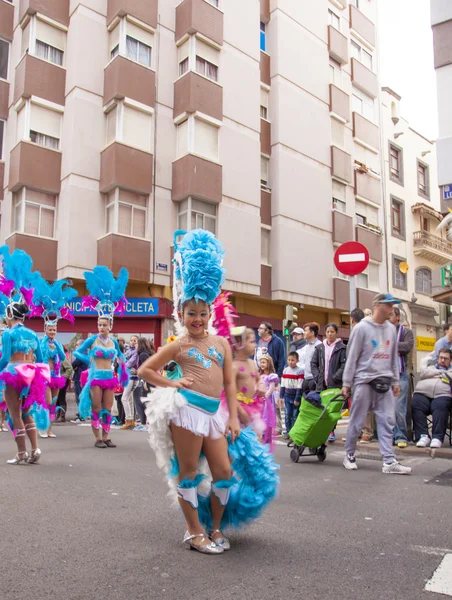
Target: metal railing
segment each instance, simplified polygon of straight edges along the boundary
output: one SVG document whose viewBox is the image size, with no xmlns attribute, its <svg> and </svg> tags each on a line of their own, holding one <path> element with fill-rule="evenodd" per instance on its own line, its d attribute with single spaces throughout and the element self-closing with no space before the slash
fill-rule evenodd
<svg viewBox="0 0 452 600">
<path fill-rule="evenodd" d="M 452 256 L 452 243 L 449 242 L 434 234 L 424 231 L 416 231 L 413 235 L 414 248 L 419 248 L 423 247 L 445 254 Z"/>
</svg>

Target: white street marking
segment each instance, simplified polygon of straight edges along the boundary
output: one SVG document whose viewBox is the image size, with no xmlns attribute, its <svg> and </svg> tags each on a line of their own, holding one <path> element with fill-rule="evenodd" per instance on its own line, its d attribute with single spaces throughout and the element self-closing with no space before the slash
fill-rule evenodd
<svg viewBox="0 0 452 600">
<path fill-rule="evenodd" d="M 452 549 L 448 549 L 433 547 L 427 547 L 419 545 L 411 545 L 410 550 L 427 554 L 431 555 L 444 556 L 449 553 L 452 553 Z"/>
<path fill-rule="evenodd" d="M 434 573 L 431 579 L 426 584 L 424 590 L 432 592 L 446 595 L 452 597 L 452 554 L 446 554 L 441 563 Z"/>
</svg>

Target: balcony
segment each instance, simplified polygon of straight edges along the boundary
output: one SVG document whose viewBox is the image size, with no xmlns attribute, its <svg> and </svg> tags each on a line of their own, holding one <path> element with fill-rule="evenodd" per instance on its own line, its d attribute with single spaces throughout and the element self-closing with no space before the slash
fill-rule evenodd
<svg viewBox="0 0 452 600">
<path fill-rule="evenodd" d="M 260 55 L 260 81 L 265 84 L 269 86 L 271 85 L 270 60 L 270 56 L 261 50 Z"/>
<path fill-rule="evenodd" d="M 265 299 L 272 300 L 272 287 L 271 283 L 272 279 L 272 267 L 267 265 L 261 265 L 261 279 L 260 294 L 260 298 Z"/>
<path fill-rule="evenodd" d="M 149 282 L 150 278 L 151 262 L 151 241 L 139 239 L 116 234 L 108 234 L 97 241 L 97 260 L 98 264 L 105 265 L 114 273 L 118 273 L 123 266 L 128 269 L 130 279 L 138 281 Z"/>
<path fill-rule="evenodd" d="M 150 26 L 156 29 L 157 27 L 158 15 L 158 0 L 108 0 L 107 17 L 107 24 L 110 24 L 115 18 L 129 15 Z"/>
<path fill-rule="evenodd" d="M 65 104 L 65 92 L 66 70 L 61 67 L 36 57 L 27 53 L 22 58 L 16 68 L 14 87 L 14 104 L 22 97 L 27 98 L 34 96 L 44 99 L 62 106 Z"/>
<path fill-rule="evenodd" d="M 260 21 L 266 23 L 270 22 L 270 0 L 260 0 Z"/>
<path fill-rule="evenodd" d="M 57 240 L 48 239 L 16 232 L 9 237 L 6 242 L 12 252 L 16 249 L 22 249 L 30 255 L 33 261 L 33 266 L 35 270 L 40 272 L 44 279 L 52 281 L 57 278 L 57 256 L 58 244 Z"/>
<path fill-rule="evenodd" d="M 337 278 L 333 278 L 334 308 L 338 310 L 345 311 L 350 311 L 350 284 L 348 280 Z"/>
<path fill-rule="evenodd" d="M 192 34 L 199 33 L 203 35 L 214 42 L 219 45 L 223 45 L 223 35 L 224 17 L 223 12 L 204 0 L 183 0 L 176 8 L 176 32 L 175 36 L 177 41 L 187 34 Z"/>
<path fill-rule="evenodd" d="M 272 222 L 271 209 L 271 193 L 262 189 L 261 190 L 261 204 L 260 211 L 261 223 L 266 225 L 271 226 Z"/>
<path fill-rule="evenodd" d="M 353 223 L 353 219 L 348 215 L 337 210 L 333 210 L 333 228 L 333 243 L 342 243 L 353 240 L 354 236 Z"/>
<path fill-rule="evenodd" d="M 351 62 L 352 70 L 352 83 L 358 88 L 368 95 L 375 99 L 378 94 L 378 82 L 376 74 L 365 66 L 355 58 L 352 58 Z"/>
<path fill-rule="evenodd" d="M 5 163 L 2 161 L 0 161 L 0 201 L 4 199 L 4 179 L 5 167 Z"/>
<path fill-rule="evenodd" d="M 10 89 L 10 84 L 5 81 L 0 81 L 0 119 L 6 120 L 8 117 L 9 91 Z"/>
<path fill-rule="evenodd" d="M 100 193 L 107 193 L 117 187 L 143 194 L 150 194 L 152 190 L 153 155 L 148 153 L 117 142 L 115 142 L 106 148 L 101 154 Z"/>
<path fill-rule="evenodd" d="M 5 40 L 12 41 L 13 37 L 13 32 L 14 28 L 13 24 L 14 20 L 14 5 L 8 2 L 3 2 L 3 0 L 0 4 L 0 38 Z"/>
<path fill-rule="evenodd" d="M 374 152 L 378 152 L 380 147 L 379 128 L 373 123 L 354 111 L 353 113 L 353 136 L 357 142 L 374 151 Z"/>
<path fill-rule="evenodd" d="M 381 206 L 381 181 L 365 172 L 359 170 L 355 170 L 355 196 L 362 199 L 370 201 Z"/>
<path fill-rule="evenodd" d="M 216 83 L 194 72 L 190 71 L 175 82 L 174 91 L 174 105 L 173 116 L 175 118 L 184 113 L 193 113 L 197 111 L 201 112 L 221 121 L 223 118 L 223 88 Z"/>
<path fill-rule="evenodd" d="M 346 122 L 350 122 L 350 99 L 348 95 L 339 88 L 332 84 L 331 83 L 329 87 L 330 91 L 330 113 L 339 117 Z"/>
<path fill-rule="evenodd" d="M 373 304 L 373 300 L 377 292 L 366 290 L 368 289 L 357 288 L 357 306 L 363 310 L 367 308 L 371 309 Z"/>
<path fill-rule="evenodd" d="M 342 150 L 335 146 L 331 146 L 331 171 L 332 175 L 340 179 L 345 182 L 350 183 L 351 181 L 351 155 Z"/>
<path fill-rule="evenodd" d="M 19 22 L 21 22 L 26 14 L 32 15 L 38 12 L 66 26 L 69 26 L 69 8 L 70 0 L 20 0 L 19 17 Z"/>
<path fill-rule="evenodd" d="M 355 229 L 356 235 L 356 240 L 366 246 L 371 260 L 382 262 L 383 258 L 383 253 L 382 236 L 380 232 L 365 225 L 357 225 Z"/>
<path fill-rule="evenodd" d="M 265 119 L 261 119 L 260 139 L 261 145 L 261 153 L 269 156 L 271 153 L 271 123 Z"/>
<path fill-rule="evenodd" d="M 9 190 L 14 192 L 24 186 L 33 188 L 51 194 L 59 194 L 61 186 L 61 152 L 40 146 L 31 142 L 21 141 L 15 147 L 10 154 Z"/>
<path fill-rule="evenodd" d="M 358 38 L 372 47 L 375 48 L 376 42 L 376 29 L 374 23 L 367 18 L 362 12 L 352 5 L 350 5 L 350 29 Z"/>
<path fill-rule="evenodd" d="M 180 201 L 192 196 L 202 200 L 218 203 L 222 201 L 222 166 L 200 157 L 189 154 L 173 162 L 172 191 L 172 201 Z"/>
<path fill-rule="evenodd" d="M 328 45 L 329 53 L 331 57 L 342 65 L 348 63 L 349 58 L 348 49 L 348 42 L 347 37 L 342 34 L 336 29 L 330 25 L 328 27 Z"/>
<path fill-rule="evenodd" d="M 424 231 L 418 231 L 413 233 L 413 238 L 414 254 L 436 263 L 441 264 L 451 263 L 452 257 L 452 243 L 434 234 Z"/>
<path fill-rule="evenodd" d="M 141 65 L 122 56 L 117 56 L 114 60 L 109 63 L 104 72 L 104 105 L 108 104 L 114 98 L 119 99 L 128 98 L 149 106 L 155 107 L 155 72 Z"/>
</svg>

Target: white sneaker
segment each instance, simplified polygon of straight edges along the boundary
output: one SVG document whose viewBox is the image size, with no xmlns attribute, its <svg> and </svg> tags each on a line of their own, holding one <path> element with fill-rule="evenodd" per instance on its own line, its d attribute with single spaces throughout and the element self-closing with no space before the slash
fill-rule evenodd
<svg viewBox="0 0 452 600">
<path fill-rule="evenodd" d="M 40 431 L 39 436 L 42 438 L 47 438 L 49 437 L 47 433 L 48 432 L 43 432 L 42 434 Z"/>
<path fill-rule="evenodd" d="M 416 444 L 416 447 L 424 448 L 429 446 L 430 444 L 430 440 L 429 436 L 425 435 L 421 435 L 420 439 L 419 440 Z"/>
<path fill-rule="evenodd" d="M 343 465 L 347 470 L 357 470 L 358 468 L 356 461 L 356 459 L 354 455 L 346 454 L 344 458 Z"/>
<path fill-rule="evenodd" d="M 406 475 L 411 474 L 413 468 L 409 467 L 402 466 L 399 462 L 395 461 L 388 464 L 383 462 L 382 472 L 385 474 L 404 474 Z"/>
<path fill-rule="evenodd" d="M 431 448 L 441 448 L 442 444 L 441 440 L 434 438 L 431 440 L 430 447 Z"/>
</svg>

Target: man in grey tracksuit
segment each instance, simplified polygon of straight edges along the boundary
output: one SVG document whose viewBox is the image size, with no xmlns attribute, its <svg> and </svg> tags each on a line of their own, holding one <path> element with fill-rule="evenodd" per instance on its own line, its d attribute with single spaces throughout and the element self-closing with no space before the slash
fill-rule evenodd
<svg viewBox="0 0 452 600">
<path fill-rule="evenodd" d="M 396 398 L 400 394 L 398 354 L 396 330 L 388 320 L 392 313 L 393 305 L 401 302 L 389 294 L 377 294 L 374 299 L 372 316 L 364 319 L 352 330 L 343 378 L 343 396 L 348 397 L 353 386 L 353 398 L 345 448 L 344 467 L 349 470 L 358 469 L 354 454 L 359 436 L 369 411 L 374 412 L 377 423 L 380 451 L 383 457 L 383 473 L 406 474 L 411 473 L 411 468 L 405 467 L 398 463 L 392 448 Z"/>
</svg>

